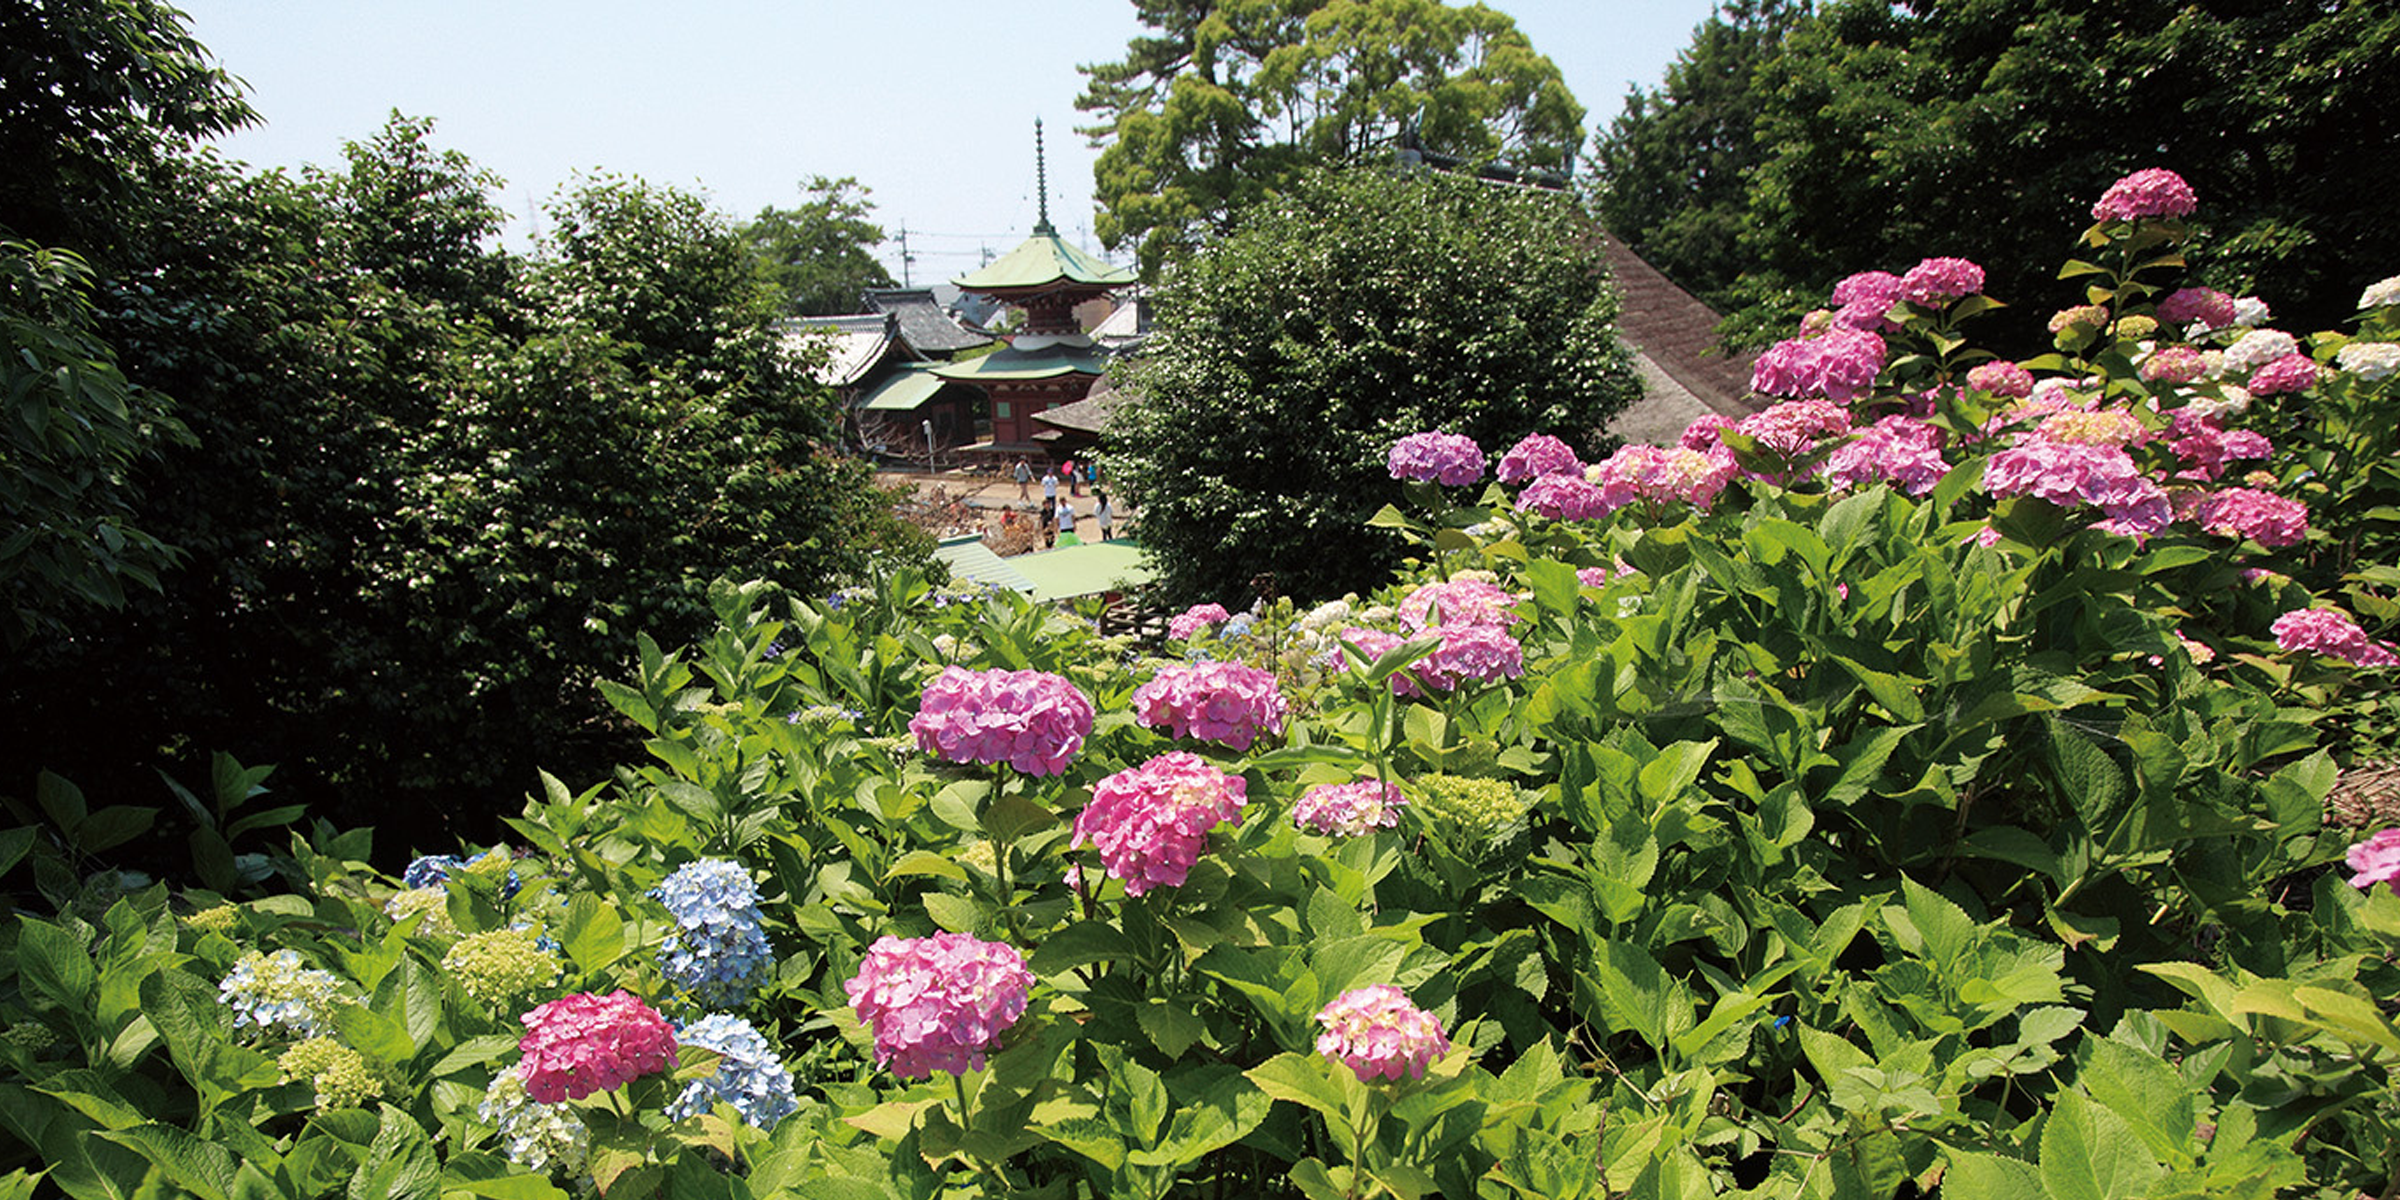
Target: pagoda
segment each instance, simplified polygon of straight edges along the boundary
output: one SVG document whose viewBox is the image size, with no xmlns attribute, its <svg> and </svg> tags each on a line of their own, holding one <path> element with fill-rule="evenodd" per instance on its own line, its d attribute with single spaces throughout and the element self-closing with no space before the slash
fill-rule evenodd
<svg viewBox="0 0 2400 1200">
<path fill-rule="evenodd" d="M 1029 239 L 996 261 L 952 281 L 963 291 L 986 296 L 1022 310 L 1025 324 L 1000 351 L 933 369 L 942 378 L 984 387 L 991 403 L 991 441 L 995 448 L 1031 447 L 1042 437 L 1035 415 L 1085 398 L 1104 369 L 1109 357 L 1079 325 L 1073 311 L 1077 306 L 1137 281 L 1135 275 L 1065 241 L 1050 222 L 1047 209 L 1046 163 L 1041 150 L 1041 122 L 1036 121 L 1039 218 Z"/>
</svg>

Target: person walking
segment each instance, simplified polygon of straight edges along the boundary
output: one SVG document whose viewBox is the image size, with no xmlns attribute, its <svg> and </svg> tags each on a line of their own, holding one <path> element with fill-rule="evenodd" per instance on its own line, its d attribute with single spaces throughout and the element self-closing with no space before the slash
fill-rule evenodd
<svg viewBox="0 0 2400 1200">
<path fill-rule="evenodd" d="M 1061 540 L 1077 539 L 1077 515 L 1071 501 L 1061 501 L 1057 514 L 1057 532 Z"/>
<path fill-rule="evenodd" d="M 1113 541 L 1114 514 L 1107 494 L 1095 487 L 1094 494 L 1096 502 L 1093 512 L 1103 542 Z"/>
<path fill-rule="evenodd" d="M 1081 497 L 1080 471 L 1077 463 L 1070 459 L 1064 462 L 1062 469 L 1067 479 L 1070 496 Z"/>
<path fill-rule="evenodd" d="M 1056 515 L 1057 501 L 1053 498 L 1045 498 L 1040 511 L 1039 529 L 1045 549 L 1055 546 L 1056 528 Z"/>
<path fill-rule="evenodd" d="M 1032 477 L 1031 469 L 1025 460 L 1021 456 L 1014 464 L 1012 475 L 1019 487 L 1019 496 L 1021 500 L 1030 498 L 1029 488 Z"/>
<path fill-rule="evenodd" d="M 1043 495 L 1046 502 L 1054 505 L 1058 497 L 1059 479 L 1056 471 L 1053 467 L 1042 478 Z M 1045 517 L 1050 515 L 1046 512 Z"/>
</svg>

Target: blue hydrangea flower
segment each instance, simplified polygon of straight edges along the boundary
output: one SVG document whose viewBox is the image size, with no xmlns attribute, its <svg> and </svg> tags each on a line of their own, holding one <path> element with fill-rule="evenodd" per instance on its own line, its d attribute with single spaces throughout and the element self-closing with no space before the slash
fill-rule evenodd
<svg viewBox="0 0 2400 1200">
<path fill-rule="evenodd" d="M 468 856 L 450 855 L 428 855 L 415 858 L 404 871 L 403 883 L 409 890 L 443 886 L 452 874 L 467 869 L 491 855 L 509 853 L 503 849 L 496 849 L 483 855 Z M 521 880 L 512 866 L 501 888 L 503 900 L 512 897 L 521 889 Z"/>
<path fill-rule="evenodd" d="M 1241 637 L 1249 633 L 1256 619 L 1247 613 L 1233 615 L 1221 629 L 1220 636 L 1223 640 Z"/>
<path fill-rule="evenodd" d="M 404 872 L 403 883 L 408 889 L 415 889 L 438 886 L 444 883 L 452 872 L 463 867 L 467 861 L 464 857 L 455 855 L 429 855 L 417 858 L 410 863 Z"/>
<path fill-rule="evenodd" d="M 766 937 L 755 885 L 738 862 L 705 858 L 681 867 L 651 892 L 666 908 L 677 924 L 661 945 L 658 965 L 669 983 L 686 992 L 703 1007 L 723 1009 L 741 1005 L 765 980 L 774 960 Z"/>
<path fill-rule="evenodd" d="M 678 1032 L 678 1043 L 704 1047 L 723 1055 L 714 1074 L 689 1084 L 668 1107 L 668 1114 L 678 1120 L 709 1111 L 720 1100 L 734 1108 L 750 1126 L 769 1131 L 798 1108 L 792 1073 L 781 1064 L 762 1035 L 744 1019 L 716 1013 L 684 1026 Z"/>
</svg>

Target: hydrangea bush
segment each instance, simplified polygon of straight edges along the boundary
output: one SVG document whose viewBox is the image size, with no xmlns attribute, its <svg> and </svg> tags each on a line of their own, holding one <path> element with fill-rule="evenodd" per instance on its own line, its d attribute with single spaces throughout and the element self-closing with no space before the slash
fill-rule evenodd
<svg viewBox="0 0 2400 1200">
<path fill-rule="evenodd" d="M 2370 286 L 2351 331 L 2277 330 L 2267 305 L 2202 287 L 2183 268 L 2206 198 L 2153 170 L 2106 191 L 2076 252 L 2047 353 L 2003 361 L 1972 340 L 1988 298 L 1979 265 L 1941 256 L 1849 278 L 1758 368 L 1763 410 L 1585 464 L 1535 430 L 1498 458 L 1442 438 L 1405 439 L 1392 461 L 1418 511 L 1379 514 L 1420 556 L 1384 589 L 1336 599 L 1220 597 L 1151 645 L 1100 636 L 1090 611 L 1047 609 L 896 570 L 835 599 L 722 583 L 711 636 L 672 654 L 649 642 L 608 701 L 644 734 L 646 759 L 582 790 L 548 777 L 509 826 L 513 848 L 376 872 L 367 835 L 321 822 L 231 891 L 43 868 L 1 989 L 14 1191 L 72 1195 L 911 1196 L 2340 1196 L 2387 1194 L 2400 1113 L 2393 1072 L 2400 831 L 2326 826 L 2341 769 L 2390 750 L 2392 399 L 2400 281 Z M 92 846 L 128 820 L 44 779 L 39 844 Z"/>
</svg>

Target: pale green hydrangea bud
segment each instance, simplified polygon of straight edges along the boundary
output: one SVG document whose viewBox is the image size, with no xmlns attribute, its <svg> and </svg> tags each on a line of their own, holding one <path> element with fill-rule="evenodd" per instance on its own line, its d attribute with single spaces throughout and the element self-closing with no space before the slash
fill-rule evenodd
<svg viewBox="0 0 2400 1200">
<path fill-rule="evenodd" d="M 1484 841 L 1501 834 L 1526 814 L 1528 807 L 1515 787 L 1506 781 L 1433 773 L 1408 781 L 1417 795 L 1415 802 L 1419 811 L 1474 841 Z"/>
<path fill-rule="evenodd" d="M 327 1037 L 317 1036 L 298 1042 L 277 1060 L 286 1081 L 306 1079 L 314 1083 L 316 1094 L 316 1106 L 322 1111 L 360 1107 L 370 1098 L 381 1095 L 381 1084 L 359 1053 Z"/>
<path fill-rule="evenodd" d="M 450 948 L 442 962 L 442 969 L 456 979 L 468 995 L 480 1003 L 496 1007 L 555 985 L 563 970 L 557 954 L 541 946 L 539 935 L 531 929 L 501 929 L 469 935 Z"/>
<path fill-rule="evenodd" d="M 958 862 L 979 870 L 988 875 L 997 875 L 997 859 L 995 845 L 990 840 L 980 840 L 962 847 L 958 854 Z"/>
<path fill-rule="evenodd" d="M 397 924 L 423 913 L 424 918 L 415 931 L 417 936 L 433 938 L 454 938 L 461 932 L 448 914 L 446 888 L 437 885 L 404 890 L 394 893 L 385 906 L 386 913 Z"/>
<path fill-rule="evenodd" d="M 184 919 L 191 927 L 204 933 L 212 932 L 231 936 L 237 928 L 239 920 L 239 910 L 233 905 L 220 903 L 210 908 L 193 913 Z"/>
</svg>

